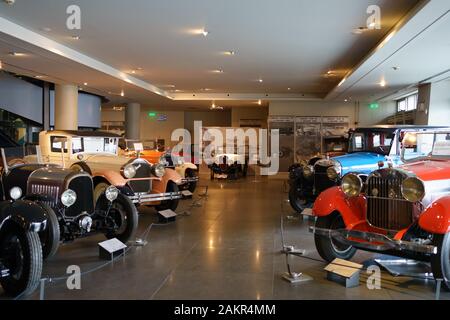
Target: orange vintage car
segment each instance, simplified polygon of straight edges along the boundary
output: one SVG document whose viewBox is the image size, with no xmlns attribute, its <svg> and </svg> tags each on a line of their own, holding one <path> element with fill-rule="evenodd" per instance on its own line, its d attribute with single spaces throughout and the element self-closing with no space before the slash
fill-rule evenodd
<svg viewBox="0 0 450 320">
<path fill-rule="evenodd" d="M 174 170 L 182 178 L 181 182 L 180 189 L 188 190 L 194 192 L 196 188 L 198 180 L 198 167 L 190 162 L 185 162 L 183 156 L 171 153 L 170 151 L 162 151 L 158 150 L 153 141 L 144 141 L 142 144 L 143 149 L 138 152 L 135 151 L 135 144 L 140 142 L 134 140 L 125 140 L 124 146 L 126 155 L 132 157 L 137 157 L 139 152 L 139 157 L 146 160 L 151 163 L 158 164 L 156 163 L 162 164 L 166 167 L 167 171 Z"/>
</svg>

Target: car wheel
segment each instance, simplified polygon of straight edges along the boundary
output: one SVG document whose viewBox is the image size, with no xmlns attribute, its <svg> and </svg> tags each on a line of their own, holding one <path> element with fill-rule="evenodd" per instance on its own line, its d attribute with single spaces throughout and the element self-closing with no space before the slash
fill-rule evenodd
<svg viewBox="0 0 450 320">
<path fill-rule="evenodd" d="M 49 259 L 53 257 L 56 253 L 59 247 L 61 238 L 60 227 L 58 219 L 54 211 L 51 207 L 44 203 L 38 203 L 41 208 L 44 209 L 48 217 L 47 222 L 47 229 L 39 233 L 40 241 L 42 245 L 42 249 L 43 259 Z"/>
<path fill-rule="evenodd" d="M 352 258 L 356 252 L 356 250 L 353 246 L 349 245 L 343 244 L 334 239 L 329 235 L 325 236 L 316 234 L 314 236 L 316 248 L 320 256 L 327 262 L 331 262 L 337 258 L 341 259 L 348 260 Z M 335 213 L 325 217 L 318 217 L 315 226 L 317 228 L 334 230 L 339 229 L 345 228 L 345 224 L 342 217 L 339 213 Z"/>
<path fill-rule="evenodd" d="M 160 205 L 156 206 L 156 210 L 159 211 L 170 210 L 175 211 L 177 208 L 179 203 L 179 199 L 175 199 L 171 200 L 168 200 L 162 201 Z M 166 188 L 166 192 L 169 193 L 175 192 L 179 192 L 179 190 L 178 186 L 175 182 L 171 181 L 169 181 Z"/>
<path fill-rule="evenodd" d="M 12 296 L 16 296 L 20 294 L 29 294 L 33 292 L 39 284 L 42 272 L 42 249 L 38 234 L 34 232 L 26 231 L 14 224 L 6 225 L 0 236 L 0 256 L 5 267 L 9 269 L 9 276 L 0 279 L 0 283 L 7 295 Z"/>
<path fill-rule="evenodd" d="M 109 186 L 109 184 L 104 182 L 101 182 L 97 184 L 94 189 L 94 203 L 96 204 L 98 201 L 101 195 L 104 194 L 104 193 Z"/>
<path fill-rule="evenodd" d="M 186 170 L 186 176 L 190 178 L 194 178 L 198 176 L 197 172 L 191 169 L 187 169 L 189 170 Z M 197 182 L 190 182 L 189 185 L 188 190 L 192 193 L 194 193 L 196 189 L 197 185 Z"/>
<path fill-rule="evenodd" d="M 107 232 L 105 234 L 108 239 L 116 238 L 122 242 L 126 243 L 135 236 L 136 231 L 138 226 L 138 214 L 136 206 L 132 202 L 128 197 L 120 193 L 118 197 L 112 204 L 108 216 L 112 218 L 116 227 L 114 229 Z M 103 195 L 101 201 L 105 202 L 100 206 L 104 207 L 109 206 L 109 202 Z"/>
<path fill-rule="evenodd" d="M 294 188 L 291 187 L 289 190 L 289 202 L 291 206 L 296 212 L 300 213 L 305 209 L 310 207 L 311 205 L 306 199 L 302 198 L 298 191 Z"/>
<path fill-rule="evenodd" d="M 437 254 L 431 256 L 431 265 L 433 273 L 435 279 L 442 279 L 447 289 L 450 290 L 450 233 L 443 235 L 433 235 L 433 244 L 438 247 Z"/>
</svg>

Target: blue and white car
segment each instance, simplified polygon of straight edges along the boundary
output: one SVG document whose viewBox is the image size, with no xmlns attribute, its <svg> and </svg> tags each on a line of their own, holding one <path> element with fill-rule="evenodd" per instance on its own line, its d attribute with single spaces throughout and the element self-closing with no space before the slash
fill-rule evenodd
<svg viewBox="0 0 450 320">
<path fill-rule="evenodd" d="M 384 125 L 364 128 L 358 128 L 350 132 L 349 145 L 348 154 L 330 158 L 317 160 L 312 164 L 308 164 L 297 168 L 297 175 L 302 174 L 301 184 L 291 184 L 291 190 L 289 194 L 290 203 L 294 210 L 301 212 L 306 208 L 310 208 L 319 194 L 329 188 L 339 185 L 343 176 L 348 173 L 357 173 L 364 181 L 370 173 L 380 168 L 387 167 L 396 167 L 402 165 L 401 154 L 401 142 L 406 132 L 413 132 L 424 131 L 437 128 L 439 127 L 421 126 L 403 126 Z M 295 186 L 295 191 L 292 187 Z"/>
</svg>

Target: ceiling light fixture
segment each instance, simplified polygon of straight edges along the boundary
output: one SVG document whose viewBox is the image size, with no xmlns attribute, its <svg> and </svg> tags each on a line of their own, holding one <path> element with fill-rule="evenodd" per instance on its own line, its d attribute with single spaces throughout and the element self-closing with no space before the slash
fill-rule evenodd
<svg viewBox="0 0 450 320">
<path fill-rule="evenodd" d="M 235 51 L 231 50 L 229 51 L 225 51 L 224 54 L 230 56 L 234 56 L 235 55 Z"/>
<path fill-rule="evenodd" d="M 89 84 L 86 82 L 84 82 L 84 86 L 87 86 Z"/>
<path fill-rule="evenodd" d="M 205 37 L 207 37 L 209 35 L 209 31 L 208 31 L 204 29 L 201 31 L 201 34 Z"/>
<path fill-rule="evenodd" d="M 257 103 L 259 103 L 257 104 L 261 106 L 262 105 L 262 101 L 260 100 L 259 99 Z"/>
<path fill-rule="evenodd" d="M 215 69 L 217 70 L 213 70 L 213 73 L 224 73 L 223 69 Z"/>
<path fill-rule="evenodd" d="M 260 83 L 263 83 L 264 80 L 262 79 L 258 79 L 259 84 Z"/>
<path fill-rule="evenodd" d="M 380 82 L 380 86 L 382 87 L 385 87 L 387 84 L 385 80 L 384 79 Z"/>
<path fill-rule="evenodd" d="M 73 35 L 71 38 L 74 40 L 80 40 L 80 36 L 78 35 Z"/>
<path fill-rule="evenodd" d="M 286 89 L 289 91 L 292 89 L 289 87 Z"/>
<path fill-rule="evenodd" d="M 0 62 L 0 71 L 3 67 L 3 65 L 1 59 Z"/>
<path fill-rule="evenodd" d="M 125 95 L 124 91 L 122 90 L 120 94 L 120 96 L 124 97 Z"/>
</svg>

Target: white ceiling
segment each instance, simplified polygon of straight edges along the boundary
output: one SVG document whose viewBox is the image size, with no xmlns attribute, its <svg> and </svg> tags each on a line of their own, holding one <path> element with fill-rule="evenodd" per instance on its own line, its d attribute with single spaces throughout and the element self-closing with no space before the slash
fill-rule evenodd
<svg viewBox="0 0 450 320">
<path fill-rule="evenodd" d="M 42 46 L 0 33 L 0 59 L 5 62 L 5 69 L 18 70 L 30 74 L 46 74 L 50 80 L 58 82 L 90 83 L 85 90 L 108 96 L 115 103 L 136 100 L 152 108 L 159 107 L 176 108 L 210 105 L 211 97 L 226 105 L 253 105 L 255 99 L 286 99 L 322 98 L 326 96 L 342 100 L 344 95 L 367 96 L 367 90 L 376 88 L 376 75 L 361 86 L 335 89 L 343 76 L 357 65 L 419 1 L 415 0 L 323 0 L 319 1 L 301 0 L 231 0 L 223 1 L 201 0 L 135 0 L 131 1 L 105 0 L 17 0 L 13 7 L 0 2 L 0 16 L 16 24 L 107 65 L 116 71 L 109 74 L 74 60 L 70 55 L 61 55 Z M 367 17 L 366 8 L 374 3 L 382 9 L 382 29 L 354 35 L 352 29 L 365 25 Z M 78 4 L 82 11 L 82 29 L 77 33 L 66 29 L 66 7 L 71 4 Z M 128 84 L 113 73 L 126 72 L 140 67 L 144 69 L 131 76 Z M 30 51 L 28 57 L 11 57 L 6 54 L 13 50 Z M 209 32 L 207 37 L 189 34 L 190 29 L 206 28 Z M 173 101 L 152 93 L 153 85 L 165 95 L 188 101 Z M 338 77 L 327 78 L 323 75 L 330 69 L 337 70 Z M 222 53 L 233 49 L 237 54 L 228 57 Z M 225 73 L 217 74 L 210 71 L 220 67 Z M 117 95 L 122 89 L 127 93 L 124 98 Z M 182 91 L 175 94 L 169 84 Z M 80 41 L 70 38 L 75 34 L 80 36 Z M 398 86 L 403 86 L 404 82 L 399 81 Z M 206 92 L 202 88 L 213 89 Z M 264 83 L 257 82 L 260 77 Z"/>
</svg>

